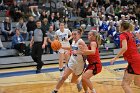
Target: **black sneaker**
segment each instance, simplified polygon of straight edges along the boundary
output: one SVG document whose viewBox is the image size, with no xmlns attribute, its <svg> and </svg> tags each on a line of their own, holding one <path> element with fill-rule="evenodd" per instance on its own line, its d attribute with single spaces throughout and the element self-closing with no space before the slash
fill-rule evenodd
<svg viewBox="0 0 140 93">
<path fill-rule="evenodd" d="M 59 92 L 54 90 L 50 93 L 57 93 Z"/>
<path fill-rule="evenodd" d="M 42 73 L 41 72 L 41 70 L 36 70 L 36 74 Z"/>
</svg>

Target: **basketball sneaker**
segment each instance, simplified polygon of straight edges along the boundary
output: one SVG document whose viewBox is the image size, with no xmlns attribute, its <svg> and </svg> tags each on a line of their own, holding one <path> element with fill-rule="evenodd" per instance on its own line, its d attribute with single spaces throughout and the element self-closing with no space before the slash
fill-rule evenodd
<svg viewBox="0 0 140 93">
<path fill-rule="evenodd" d="M 82 82 L 80 81 L 77 85 L 78 92 L 80 92 L 82 89 Z"/>
<path fill-rule="evenodd" d="M 54 90 L 50 93 L 57 93 L 59 92 Z"/>
<path fill-rule="evenodd" d="M 90 93 L 96 93 L 96 90 L 94 89 L 90 91 L 92 92 Z"/>
</svg>

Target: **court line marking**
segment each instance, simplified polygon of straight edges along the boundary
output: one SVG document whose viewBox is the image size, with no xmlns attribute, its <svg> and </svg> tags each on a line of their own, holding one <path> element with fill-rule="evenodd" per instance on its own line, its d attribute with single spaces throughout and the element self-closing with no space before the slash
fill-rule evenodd
<svg viewBox="0 0 140 93">
<path fill-rule="evenodd" d="M 0 78 L 10 77 L 15 76 L 21 76 L 25 75 L 36 74 L 36 70 L 26 70 L 24 71 L 20 71 L 10 72 L 0 73 Z M 56 68 L 48 68 L 42 69 L 42 73 L 50 72 L 54 72 L 59 71 L 58 67 L 54 67 Z M 116 61 L 114 65 L 121 64 L 123 64 L 128 63 L 126 61 L 122 60 L 120 61 Z M 102 63 L 102 66 L 109 66 L 110 64 L 110 62 L 106 62 Z"/>
</svg>

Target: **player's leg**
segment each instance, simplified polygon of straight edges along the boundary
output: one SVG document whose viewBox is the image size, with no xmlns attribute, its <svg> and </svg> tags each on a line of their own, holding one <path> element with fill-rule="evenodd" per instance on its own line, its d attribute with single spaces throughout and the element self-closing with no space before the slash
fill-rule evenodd
<svg viewBox="0 0 140 93">
<path fill-rule="evenodd" d="M 67 67 L 65 70 L 63 75 L 62 78 L 61 77 L 57 84 L 55 88 L 52 92 L 53 93 L 57 93 L 60 88 L 63 84 L 64 82 L 72 72 L 72 70 L 71 69 Z"/>
<path fill-rule="evenodd" d="M 131 89 L 130 85 L 132 81 L 133 79 L 134 81 L 134 75 L 132 74 L 130 74 L 126 71 L 125 71 L 122 83 L 122 87 L 125 92 L 126 93 L 132 93 L 132 89 Z"/>
<path fill-rule="evenodd" d="M 83 87 L 85 91 L 86 92 L 88 88 L 91 90 L 91 93 L 95 93 L 95 91 L 93 87 L 92 82 L 91 83 L 90 79 L 93 75 L 93 70 L 88 70 L 82 75 L 82 79 Z"/>
</svg>

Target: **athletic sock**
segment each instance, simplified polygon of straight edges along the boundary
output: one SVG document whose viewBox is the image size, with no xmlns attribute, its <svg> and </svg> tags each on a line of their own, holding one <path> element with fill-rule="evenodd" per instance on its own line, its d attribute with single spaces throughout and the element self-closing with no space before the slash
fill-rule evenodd
<svg viewBox="0 0 140 93">
<path fill-rule="evenodd" d="M 59 71 L 62 72 L 63 70 L 63 68 L 59 68 Z"/>
</svg>

